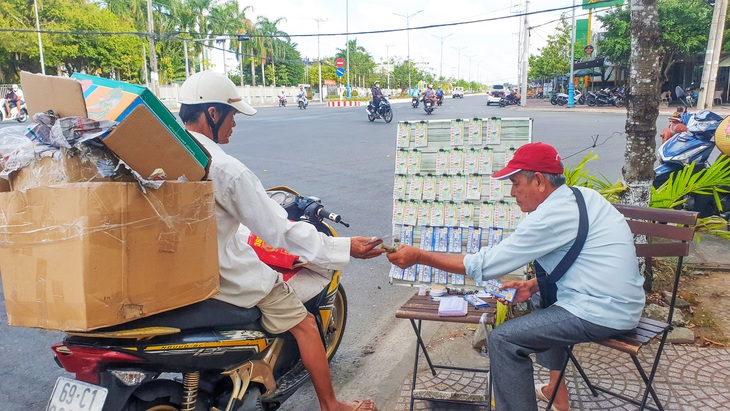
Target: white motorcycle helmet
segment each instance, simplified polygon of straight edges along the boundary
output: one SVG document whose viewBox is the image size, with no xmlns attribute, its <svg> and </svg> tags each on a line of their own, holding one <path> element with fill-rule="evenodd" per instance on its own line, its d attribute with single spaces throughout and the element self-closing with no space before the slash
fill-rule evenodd
<svg viewBox="0 0 730 411">
<path fill-rule="evenodd" d="M 179 104 L 221 103 L 229 106 L 241 113 L 251 116 L 256 114 L 257 110 L 246 103 L 240 95 L 236 86 L 229 78 L 221 74 L 209 71 L 205 71 L 192 74 L 182 85 L 179 91 Z"/>
<path fill-rule="evenodd" d="M 206 104 L 219 104 L 226 105 L 235 110 L 246 115 L 254 115 L 257 111 L 248 104 L 244 102 L 237 89 L 234 83 L 224 75 L 208 71 L 203 71 L 192 75 L 184 82 L 179 91 L 179 95 L 178 102 L 182 105 L 180 113 L 182 118 L 185 110 L 190 106 Z M 218 132 L 222 124 L 225 120 L 225 116 L 221 117 L 216 124 L 213 120 L 206 108 L 202 110 L 211 129 L 213 134 L 213 141 L 218 143 Z"/>
</svg>

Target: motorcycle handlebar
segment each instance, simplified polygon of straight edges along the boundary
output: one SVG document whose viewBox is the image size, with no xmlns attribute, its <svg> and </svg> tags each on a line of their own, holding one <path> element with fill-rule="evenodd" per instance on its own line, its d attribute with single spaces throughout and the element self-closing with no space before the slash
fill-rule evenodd
<svg viewBox="0 0 730 411">
<path fill-rule="evenodd" d="M 342 220 L 340 215 L 335 213 L 332 213 L 327 210 L 323 207 L 322 207 L 317 210 L 316 215 L 321 218 L 325 218 L 336 223 L 340 223 Z"/>
</svg>

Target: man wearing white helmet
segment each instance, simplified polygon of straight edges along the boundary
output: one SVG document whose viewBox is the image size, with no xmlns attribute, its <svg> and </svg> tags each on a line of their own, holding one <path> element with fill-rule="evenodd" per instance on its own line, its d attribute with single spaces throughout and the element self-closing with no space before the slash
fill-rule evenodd
<svg viewBox="0 0 730 411">
<path fill-rule="evenodd" d="M 212 155 L 209 177 L 214 183 L 215 191 L 221 292 L 216 299 L 232 305 L 247 308 L 257 306 L 262 312 L 261 324 L 269 332 L 275 334 L 290 331 L 297 341 L 303 363 L 310 374 L 322 411 L 371 411 L 377 409 L 372 401 L 342 402 L 337 400 L 332 385 L 326 355 L 315 320 L 288 284 L 282 280 L 282 275 L 260 261 L 255 252 L 241 236 L 241 231 L 251 231 L 273 248 L 283 248 L 316 266 L 331 270 L 339 270 L 349 262 L 349 258 L 371 258 L 383 254 L 383 250 L 374 248 L 382 242 L 363 237 L 329 237 L 319 232 L 309 223 L 288 221 L 286 211 L 270 198 L 254 173 L 238 160 L 224 152 L 217 144 L 227 144 L 236 125 L 234 114 L 254 115 L 257 111 L 242 100 L 236 87 L 226 76 L 211 72 L 199 72 L 188 78 L 180 88 L 179 100 L 181 107 L 179 114 L 187 129 Z"/>
</svg>

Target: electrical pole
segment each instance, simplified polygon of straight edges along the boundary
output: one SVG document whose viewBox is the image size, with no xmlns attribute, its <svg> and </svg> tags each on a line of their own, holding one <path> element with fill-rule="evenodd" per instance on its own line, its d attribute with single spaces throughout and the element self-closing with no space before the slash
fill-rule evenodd
<svg viewBox="0 0 730 411">
<path fill-rule="evenodd" d="M 456 50 L 457 50 L 458 54 L 457 65 L 457 70 L 456 79 L 458 82 L 460 75 L 460 58 L 461 52 L 462 50 L 468 48 L 465 46 L 463 47 L 458 48 L 456 47 L 451 47 Z"/>
<path fill-rule="evenodd" d="M 525 0 L 525 13 L 523 25 L 523 30 L 522 59 L 520 84 L 520 88 L 522 93 L 521 106 L 525 107 L 527 102 L 527 88 L 529 64 L 529 48 L 530 28 L 527 19 L 527 13 L 529 4 L 529 0 Z"/>
<path fill-rule="evenodd" d="M 444 39 L 449 37 L 453 35 L 453 33 L 443 36 L 431 35 L 433 36 L 440 39 L 441 46 L 440 55 L 440 59 L 439 78 L 443 77 L 443 71 L 442 73 L 443 63 L 443 47 Z"/>
<path fill-rule="evenodd" d="M 147 0 L 148 35 L 150 52 L 150 57 L 151 75 L 150 73 L 152 91 L 155 96 L 159 96 L 159 91 L 158 86 L 159 82 L 157 57 L 156 53 L 155 42 L 154 26 L 152 10 L 152 0 Z"/>
<path fill-rule="evenodd" d="M 43 49 L 40 28 L 38 10 L 37 2 L 38 1 L 34 0 L 34 5 L 36 24 L 38 39 L 40 58 L 41 71 L 44 76 L 45 74 L 45 69 Z"/>
<path fill-rule="evenodd" d="M 712 22 L 709 34 L 704 67 L 698 95 L 697 110 L 713 108 L 714 91 L 716 84 L 716 78 L 719 64 L 720 52 L 722 44 L 728 0 L 716 0 L 713 13 Z"/>
<path fill-rule="evenodd" d="M 410 36 L 409 23 L 411 18 L 418 14 L 424 10 L 420 10 L 412 14 L 406 13 L 406 15 L 396 13 L 392 13 L 398 16 L 402 17 L 406 19 L 407 44 L 407 57 L 408 65 L 407 63 L 408 75 L 408 89 L 411 90 L 411 74 L 412 64 L 410 60 Z"/>
<path fill-rule="evenodd" d="M 318 62 L 319 94 L 319 98 L 320 104 L 323 100 L 322 87 L 322 73 L 321 68 L 320 45 L 320 23 L 328 21 L 325 19 L 315 19 L 317 26 L 317 34 L 318 56 Z"/>
<path fill-rule="evenodd" d="M 572 17 L 572 30 L 570 50 L 570 70 L 568 90 L 568 100 L 567 107 L 575 107 L 574 90 L 574 60 L 575 38 L 576 34 L 575 27 L 575 0 L 573 0 Z"/>
</svg>

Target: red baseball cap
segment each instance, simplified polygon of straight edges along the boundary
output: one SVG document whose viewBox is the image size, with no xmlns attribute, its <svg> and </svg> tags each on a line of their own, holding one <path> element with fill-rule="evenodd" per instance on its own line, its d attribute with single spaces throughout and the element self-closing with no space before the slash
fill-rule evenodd
<svg viewBox="0 0 730 411">
<path fill-rule="evenodd" d="M 505 167 L 492 175 L 491 178 L 499 180 L 507 178 L 513 174 L 523 170 L 554 174 L 560 174 L 565 171 L 561 163 L 561 158 L 554 147 L 544 143 L 536 142 L 526 144 L 518 148 L 513 157 Z"/>
</svg>

